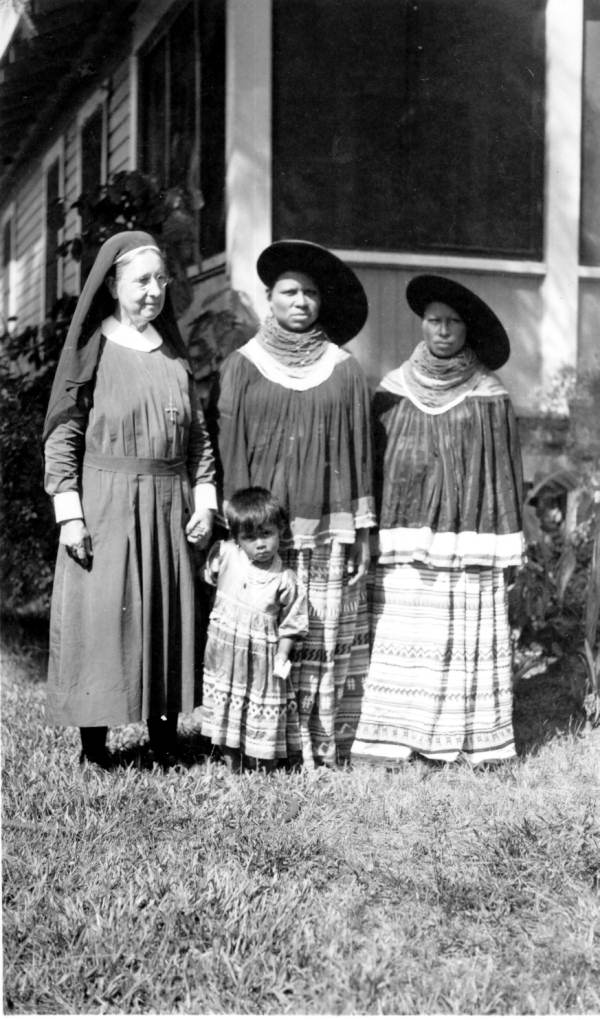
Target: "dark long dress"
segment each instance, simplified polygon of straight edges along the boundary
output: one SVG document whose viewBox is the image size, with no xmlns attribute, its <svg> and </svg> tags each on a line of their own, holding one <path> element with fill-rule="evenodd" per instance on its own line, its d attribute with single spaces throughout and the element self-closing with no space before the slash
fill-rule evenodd
<svg viewBox="0 0 600 1020">
<path fill-rule="evenodd" d="M 83 726 L 113 726 L 177 711 L 191 711 L 196 703 L 194 657 L 194 586 L 192 556 L 183 528 L 192 511 L 192 484 L 213 481 L 213 461 L 202 412 L 194 397 L 189 373 L 181 360 L 165 345 L 151 351 L 140 351 L 104 339 L 94 386 L 84 392 L 79 412 L 52 432 L 46 444 L 46 489 L 51 495 L 79 490 L 93 548 L 93 566 L 88 572 L 69 558 L 63 545 L 59 547 L 51 612 L 50 655 L 46 713 L 49 723 Z"/>
<path fill-rule="evenodd" d="M 359 528 L 368 528 L 375 523 L 372 478 L 368 387 L 357 362 L 348 354 L 329 343 L 321 360 L 294 377 L 254 340 L 228 357 L 222 369 L 218 405 L 219 443 L 225 500 L 237 489 L 254 484 L 271 490 L 280 500 L 290 519 L 291 542 L 282 552 L 283 564 L 292 568 L 307 593 L 309 606 L 309 634 L 295 645 L 293 679 L 297 693 L 304 762 L 308 766 L 321 761 L 331 763 L 348 755 L 357 723 L 362 689 L 368 662 L 368 634 L 365 583 L 348 586 L 348 552 Z"/>
</svg>

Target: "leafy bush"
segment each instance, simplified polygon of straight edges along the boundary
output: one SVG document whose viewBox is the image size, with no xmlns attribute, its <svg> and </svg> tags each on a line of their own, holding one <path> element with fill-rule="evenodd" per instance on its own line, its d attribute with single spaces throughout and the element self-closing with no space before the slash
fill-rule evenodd
<svg viewBox="0 0 600 1020">
<path fill-rule="evenodd" d="M 600 376 L 584 372 L 577 378 L 561 373 L 560 390 L 568 404 L 570 415 L 567 449 L 569 466 L 539 478 L 528 494 L 524 510 L 524 525 L 527 544 L 527 561 L 511 589 L 511 617 L 515 629 L 517 678 L 525 676 L 543 659 L 546 663 L 558 660 L 579 694 L 586 717 L 593 726 L 600 722 L 600 649 L 599 644 L 600 590 L 600 423 L 593 410 L 600 386 Z"/>
<path fill-rule="evenodd" d="M 75 302 L 74 297 L 58 301 L 52 315 L 41 328 L 30 327 L 19 333 L 2 337 L 0 348 L 0 462 L 2 466 L 2 501 L 0 505 L 0 523 L 3 539 L 0 549 L 0 589 L 4 612 L 45 612 L 49 604 L 57 539 L 51 503 L 43 489 L 43 461 L 41 439 L 44 419 L 59 352 L 62 346 Z"/>
<path fill-rule="evenodd" d="M 259 320 L 254 311 L 249 297 L 242 292 L 225 287 L 205 299 L 200 307 L 199 313 L 189 324 L 187 342 L 190 362 L 201 398 L 205 406 L 208 402 L 211 389 L 218 375 L 219 369 L 223 361 L 233 350 L 237 349 L 255 335 L 259 325 Z"/>
<path fill-rule="evenodd" d="M 117 232 L 128 230 L 145 230 L 154 236 L 164 251 L 171 276 L 170 293 L 176 315 L 181 316 L 192 302 L 193 290 L 188 274 L 199 270 L 201 258 L 197 240 L 198 234 L 197 218 L 198 198 L 179 187 L 163 189 L 154 177 L 136 170 L 115 172 L 106 184 L 99 185 L 93 193 L 82 193 L 72 206 L 78 210 L 84 225 L 81 234 L 66 240 L 58 249 L 58 254 L 84 262 L 84 269 L 89 269 L 101 245 Z"/>
</svg>

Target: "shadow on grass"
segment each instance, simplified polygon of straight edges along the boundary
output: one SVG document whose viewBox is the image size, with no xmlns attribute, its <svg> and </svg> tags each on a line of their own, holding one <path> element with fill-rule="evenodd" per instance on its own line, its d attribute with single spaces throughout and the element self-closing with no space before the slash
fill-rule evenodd
<svg viewBox="0 0 600 1020">
<path fill-rule="evenodd" d="M 47 616 L 36 613 L 13 613 L 1 612 L 0 617 L 0 635 L 3 652 L 19 657 L 29 667 L 27 672 L 33 682 L 45 682 L 47 666 L 49 637 L 49 621 Z"/>
<path fill-rule="evenodd" d="M 145 735 L 145 727 L 135 726 L 122 728 L 122 735 L 131 729 L 135 731 L 129 741 L 111 752 L 113 768 L 133 768 L 139 771 L 151 770 L 156 767 L 166 770 L 177 767 L 185 769 L 204 764 L 210 759 L 218 758 L 208 739 L 201 735 L 199 724 L 186 718 L 186 723 L 179 733 L 176 754 L 157 757 L 152 751 Z M 46 683 L 49 640 L 49 620 L 47 615 L 34 612 L 12 613 L 3 612 L 0 616 L 0 638 L 3 654 L 17 658 L 24 667 L 26 679 L 35 684 Z"/>
<path fill-rule="evenodd" d="M 557 736 L 577 732 L 585 720 L 580 698 L 576 697 L 571 688 L 569 667 L 562 662 L 549 667 L 546 672 L 522 680 L 518 683 L 515 691 L 513 717 L 517 753 L 519 757 L 525 756 Z"/>
<path fill-rule="evenodd" d="M 544 673 L 520 680 L 515 691 L 513 719 L 518 757 L 526 756 L 556 736 L 576 732 L 585 721 L 580 699 L 573 692 L 570 680 L 571 669 L 568 664 L 558 662 L 550 667 Z M 0 631 L 3 649 L 30 662 L 28 672 L 33 682 L 45 682 L 48 652 L 49 624 L 47 616 L 35 613 L 25 614 L 1 614 Z M 180 762 L 185 768 L 206 762 L 211 755 L 210 743 L 198 732 L 186 730 L 180 737 Z M 152 767 L 152 757 L 142 748 L 132 748 L 122 754 L 120 764 Z"/>
</svg>

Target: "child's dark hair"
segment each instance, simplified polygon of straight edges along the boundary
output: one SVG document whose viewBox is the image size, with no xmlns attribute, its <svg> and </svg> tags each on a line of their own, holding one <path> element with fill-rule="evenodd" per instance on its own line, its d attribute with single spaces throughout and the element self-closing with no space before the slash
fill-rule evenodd
<svg viewBox="0 0 600 1020">
<path fill-rule="evenodd" d="M 236 541 L 238 537 L 251 538 L 262 528 L 266 526 L 275 526 L 281 535 L 286 527 L 287 521 L 286 516 L 277 498 L 266 489 L 259 487 L 250 487 L 236 491 L 229 501 L 226 512 L 226 518 L 232 536 Z"/>
</svg>

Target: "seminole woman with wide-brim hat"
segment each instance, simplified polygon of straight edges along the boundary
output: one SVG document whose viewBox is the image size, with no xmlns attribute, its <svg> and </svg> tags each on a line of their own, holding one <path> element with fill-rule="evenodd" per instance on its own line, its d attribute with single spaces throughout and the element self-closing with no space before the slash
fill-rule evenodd
<svg viewBox="0 0 600 1020">
<path fill-rule="evenodd" d="M 489 306 L 469 289 L 445 277 L 423 275 L 412 279 L 407 288 L 408 305 L 421 318 L 423 338 L 407 361 L 384 377 L 374 399 L 374 410 L 379 534 L 372 609 L 373 648 L 353 757 L 394 765 L 416 754 L 442 762 L 467 757 L 473 765 L 510 758 L 515 754 L 512 720 L 511 660 L 507 608 L 506 569 L 522 563 L 522 469 L 516 422 L 507 390 L 492 370 L 502 367 L 511 350 L 505 329 Z"/>
<path fill-rule="evenodd" d="M 300 733 L 289 737 L 288 755 L 291 759 L 301 752 L 305 765 L 332 764 L 348 756 L 358 720 L 361 690 L 367 668 L 366 574 L 369 558 L 369 529 L 375 524 L 369 419 L 369 394 L 365 378 L 355 359 L 341 348 L 362 329 L 368 314 L 367 298 L 355 273 L 327 249 L 299 239 L 271 243 L 258 258 L 257 271 L 266 288 L 271 312 L 255 337 L 225 360 L 221 371 L 218 404 L 219 449 L 223 476 L 223 495 L 226 502 L 236 490 L 258 485 L 271 491 L 279 500 L 289 519 L 288 547 L 283 549 L 284 565 L 294 569 L 309 598 L 309 636 L 296 644 L 290 681 L 297 695 Z M 204 699 L 216 704 L 219 693 L 205 689 Z M 224 727 L 229 706 L 222 705 Z"/>
</svg>

